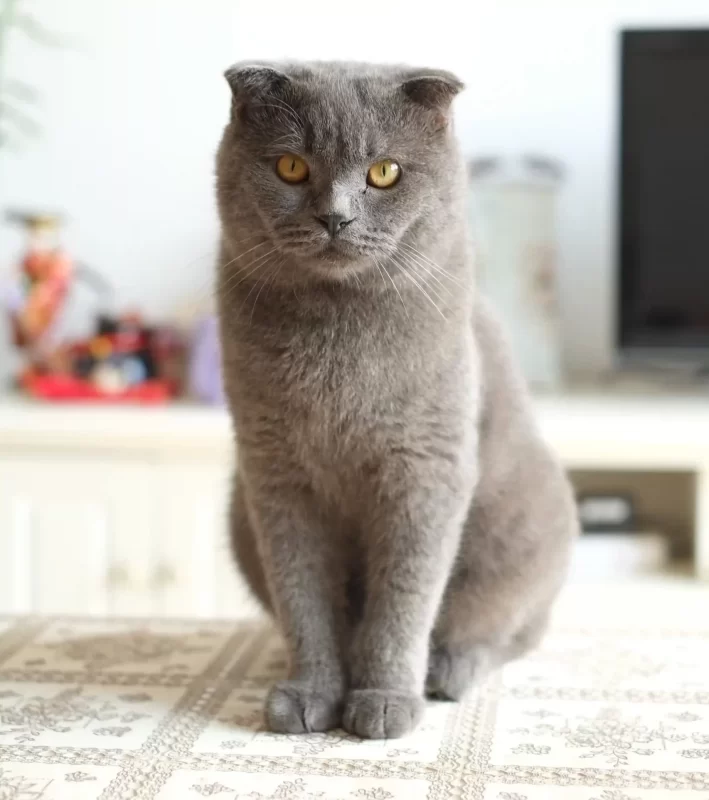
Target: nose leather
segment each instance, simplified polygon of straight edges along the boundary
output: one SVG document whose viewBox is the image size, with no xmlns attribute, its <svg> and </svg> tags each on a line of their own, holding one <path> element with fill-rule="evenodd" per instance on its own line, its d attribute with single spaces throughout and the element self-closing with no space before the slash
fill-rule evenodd
<svg viewBox="0 0 709 800">
<path fill-rule="evenodd" d="M 331 237 L 336 236 L 340 231 L 343 228 L 350 223 L 353 219 L 347 219 L 344 215 L 337 213 L 331 213 L 315 217 L 328 231 Z"/>
</svg>

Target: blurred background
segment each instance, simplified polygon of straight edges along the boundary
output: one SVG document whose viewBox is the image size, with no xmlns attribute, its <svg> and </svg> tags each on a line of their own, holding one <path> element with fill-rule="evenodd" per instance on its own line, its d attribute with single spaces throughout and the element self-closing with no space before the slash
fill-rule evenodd
<svg viewBox="0 0 709 800">
<path fill-rule="evenodd" d="M 573 581 L 611 581 L 675 575 L 677 580 L 709 579 L 709 228 L 704 220 L 709 209 L 709 8 L 705 0 L 501 0 L 460 5 L 449 0 L 416 7 L 396 0 L 360 0 L 355 7 L 315 1 L 302 5 L 211 0 L 0 0 L 0 442 L 0 612 L 236 616 L 249 606 L 227 557 L 224 510 L 231 463 L 230 424 L 222 406 L 211 292 L 218 228 L 213 197 L 213 158 L 230 105 L 223 69 L 241 59 L 355 59 L 445 67 L 461 76 L 468 88 L 456 101 L 457 129 L 470 168 L 470 211 L 479 280 L 502 314 L 534 392 L 541 428 L 568 468 L 576 486 L 586 533 L 577 550 Z"/>
</svg>

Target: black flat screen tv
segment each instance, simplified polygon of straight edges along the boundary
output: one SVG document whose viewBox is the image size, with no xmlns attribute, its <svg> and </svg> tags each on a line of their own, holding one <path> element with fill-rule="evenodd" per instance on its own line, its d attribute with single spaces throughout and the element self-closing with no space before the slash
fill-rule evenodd
<svg viewBox="0 0 709 800">
<path fill-rule="evenodd" d="M 701 366 L 709 366 L 709 30 L 626 30 L 621 33 L 621 55 L 618 278 L 617 345 L 623 360 L 689 360 Z"/>
</svg>

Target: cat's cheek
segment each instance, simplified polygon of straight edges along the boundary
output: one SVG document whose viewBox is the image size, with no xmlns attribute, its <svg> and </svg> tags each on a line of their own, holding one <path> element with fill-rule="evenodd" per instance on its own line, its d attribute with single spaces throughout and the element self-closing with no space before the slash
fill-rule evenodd
<svg viewBox="0 0 709 800">
<path fill-rule="evenodd" d="M 261 197 L 257 202 L 260 212 L 266 217 L 278 222 L 295 221 L 295 217 L 305 213 L 309 204 L 308 196 L 301 186 L 290 186 L 281 182 L 268 182 L 261 186 Z"/>
</svg>

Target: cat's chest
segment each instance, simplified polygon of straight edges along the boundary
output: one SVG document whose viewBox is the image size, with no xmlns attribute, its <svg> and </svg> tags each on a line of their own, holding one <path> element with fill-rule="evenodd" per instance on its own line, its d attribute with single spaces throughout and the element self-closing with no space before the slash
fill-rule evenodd
<svg viewBox="0 0 709 800">
<path fill-rule="evenodd" d="M 422 359 L 415 335 L 402 331 L 393 320 L 346 309 L 340 315 L 330 314 L 325 318 L 283 316 L 275 325 L 273 319 L 261 321 L 256 313 L 252 325 L 240 327 L 236 359 L 240 367 L 236 402 L 243 434 L 250 433 L 257 448 L 262 435 L 276 441 L 282 452 L 290 454 L 299 465 L 317 465 L 324 470 L 340 473 L 344 469 L 353 469 L 386 448 L 387 442 L 401 427 L 402 418 L 409 416 L 413 403 L 420 403 L 426 365 L 434 364 L 434 359 Z"/>
<path fill-rule="evenodd" d="M 262 393 L 276 424 L 282 427 L 284 438 L 300 451 L 328 460 L 328 453 L 336 460 L 346 454 L 352 454 L 394 404 L 400 381 L 391 351 L 373 336 L 352 326 L 337 328 L 297 330 L 288 331 L 265 342 L 258 363 Z"/>
<path fill-rule="evenodd" d="M 381 394 L 386 391 L 388 366 L 386 356 L 376 344 L 353 332 L 348 336 L 330 330 L 322 331 L 298 331 L 271 350 L 268 360 L 274 387 L 291 409 L 298 410 L 303 418 L 324 425 L 341 424 L 345 418 L 374 409 Z"/>
</svg>

